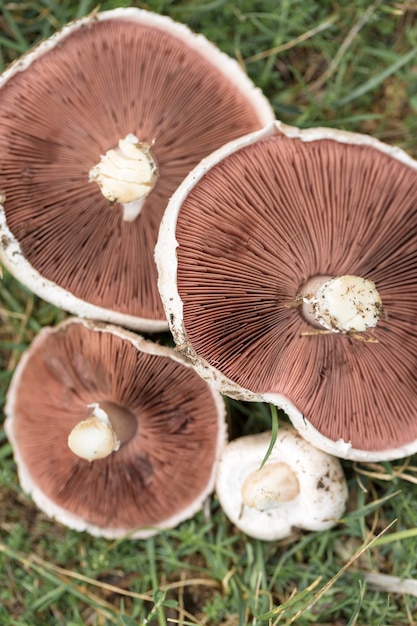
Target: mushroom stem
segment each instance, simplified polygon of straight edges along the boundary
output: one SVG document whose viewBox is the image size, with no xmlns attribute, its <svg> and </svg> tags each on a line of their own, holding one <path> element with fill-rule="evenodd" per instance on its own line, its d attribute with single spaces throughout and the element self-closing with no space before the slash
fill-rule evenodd
<svg viewBox="0 0 417 626">
<path fill-rule="evenodd" d="M 119 140 L 117 148 L 108 150 L 101 158 L 98 164 L 91 168 L 89 172 L 89 181 L 98 183 L 104 197 L 112 203 L 120 203 L 123 207 L 123 221 L 133 221 L 139 216 L 146 198 L 153 188 L 158 177 L 158 166 L 152 154 L 150 145 L 139 141 L 135 135 L 129 134 L 123 139 Z"/>
<path fill-rule="evenodd" d="M 254 471 L 247 476 L 242 486 L 242 500 L 245 505 L 260 511 L 270 510 L 278 507 L 281 503 L 288 502 L 295 499 L 299 494 L 299 483 L 297 477 L 288 464 L 281 462 L 276 462 L 265 465 L 262 469 Z"/>
<path fill-rule="evenodd" d="M 68 445 L 72 452 L 81 458 L 91 461 L 109 456 L 113 451 L 117 451 L 120 446 L 120 442 L 110 421 L 108 414 L 102 409 L 98 403 L 92 403 L 89 407 L 93 409 L 92 414 L 86 419 L 81 421 L 73 428 L 68 437 Z"/>
<path fill-rule="evenodd" d="M 381 298 L 373 281 L 357 276 L 345 275 L 334 278 L 327 276 L 316 277 L 308 281 L 304 286 L 301 294 L 302 302 L 302 313 L 306 320 L 316 327 L 322 327 L 333 332 L 346 333 L 361 333 L 372 327 L 376 326 L 382 314 L 383 309 Z"/>
</svg>

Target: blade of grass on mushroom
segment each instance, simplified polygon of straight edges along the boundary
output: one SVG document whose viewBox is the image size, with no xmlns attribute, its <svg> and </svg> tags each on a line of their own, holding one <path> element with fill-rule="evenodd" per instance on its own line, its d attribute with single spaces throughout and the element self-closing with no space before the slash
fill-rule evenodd
<svg viewBox="0 0 417 626">
<path fill-rule="evenodd" d="M 270 444 L 264 458 L 263 459 L 259 468 L 262 469 L 269 457 L 276 442 L 278 431 L 279 426 L 278 421 L 278 416 L 277 409 L 275 405 L 270 404 L 271 416 L 271 439 Z"/>
</svg>

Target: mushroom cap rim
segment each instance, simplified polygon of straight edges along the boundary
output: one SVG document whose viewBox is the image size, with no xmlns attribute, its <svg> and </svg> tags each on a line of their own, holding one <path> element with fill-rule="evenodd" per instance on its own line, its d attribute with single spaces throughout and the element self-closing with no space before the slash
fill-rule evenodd
<svg viewBox="0 0 417 626">
<path fill-rule="evenodd" d="M 4 206 L 0 203 L 0 260 L 13 277 L 24 285 L 39 297 L 59 308 L 70 313 L 75 316 L 89 320 L 94 319 L 107 323 L 129 328 L 133 330 L 150 333 L 165 332 L 169 330 L 167 319 L 154 319 L 144 318 L 126 313 L 92 304 L 74 295 L 69 291 L 41 275 L 25 257 L 18 241 L 7 225 L 6 216 Z"/>
<path fill-rule="evenodd" d="M 259 117 L 259 121 L 265 125 L 276 119 L 271 104 L 260 88 L 256 86 L 242 69 L 238 61 L 221 50 L 203 34 L 194 32 L 188 25 L 176 21 L 168 16 L 137 7 L 117 7 L 117 8 L 101 11 L 94 11 L 90 14 L 70 21 L 49 37 L 36 45 L 10 64 L 0 76 L 0 89 L 12 76 L 27 69 L 33 61 L 58 45 L 72 32 L 96 22 L 114 19 L 135 22 L 160 29 L 186 42 L 189 47 L 197 51 L 237 87 L 253 105 Z"/>
</svg>

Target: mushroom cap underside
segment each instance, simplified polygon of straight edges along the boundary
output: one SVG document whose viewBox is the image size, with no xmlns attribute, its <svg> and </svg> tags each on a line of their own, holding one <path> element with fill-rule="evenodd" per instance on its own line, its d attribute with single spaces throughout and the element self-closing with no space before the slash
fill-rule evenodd
<svg viewBox="0 0 417 626">
<path fill-rule="evenodd" d="M 156 251 L 160 290 L 176 343 L 201 375 L 228 395 L 247 400 L 275 400 L 287 410 L 294 423 L 317 445 L 343 457 L 374 460 L 401 457 L 417 450 L 416 389 L 417 341 L 417 163 L 401 151 L 368 137 L 326 129 L 302 131 L 276 123 L 268 128 L 233 142 L 198 166 L 175 193 L 162 222 Z M 301 314 L 299 296 L 304 284 L 314 276 L 338 276 L 351 274 L 362 276 L 375 282 L 382 300 L 383 314 L 377 326 L 363 335 L 322 331 L 312 327 Z"/>
<path fill-rule="evenodd" d="M 78 315 L 104 320 L 147 331 L 167 329 L 167 323 L 157 288 L 153 251 L 161 218 L 169 197 L 192 168 L 204 157 L 227 141 L 262 126 L 273 119 L 272 110 L 264 97 L 234 61 L 201 36 L 167 18 L 139 9 L 118 9 L 73 22 L 11 66 L 0 79 L 0 148 L 2 155 L 0 186 L 2 194 L 2 260 L 16 277 L 43 298 Z M 160 171 L 157 183 L 147 198 L 140 216 L 133 222 L 123 221 L 121 205 L 105 200 L 96 182 L 89 182 L 89 173 L 103 155 L 130 133 L 151 146 Z"/>
<path fill-rule="evenodd" d="M 214 469 L 225 438 L 224 407 L 219 394 L 213 390 L 169 348 L 159 346 L 118 328 L 74 319 L 54 328 L 43 328 L 20 361 L 9 390 L 6 409 L 6 431 L 12 443 L 22 486 L 45 512 L 71 527 L 107 537 L 118 537 L 130 532 L 134 536 L 144 536 L 158 529 L 174 526 L 197 511 L 213 488 Z M 98 402 L 111 414 L 113 408 L 129 414 L 135 425 L 117 452 L 91 463 L 74 455 L 67 445 L 68 436 L 75 425 L 86 417 L 90 406 Z"/>
</svg>

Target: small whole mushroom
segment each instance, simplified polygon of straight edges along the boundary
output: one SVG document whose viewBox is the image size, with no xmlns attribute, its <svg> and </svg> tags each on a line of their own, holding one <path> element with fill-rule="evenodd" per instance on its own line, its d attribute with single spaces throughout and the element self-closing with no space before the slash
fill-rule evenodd
<svg viewBox="0 0 417 626">
<path fill-rule="evenodd" d="M 271 432 L 245 436 L 230 442 L 224 449 L 219 463 L 216 481 L 217 496 L 226 515 L 235 526 L 251 537 L 269 541 L 282 539 L 290 535 L 294 527 L 315 531 L 325 530 L 335 525 L 345 511 L 348 493 L 347 485 L 341 464 L 337 458 L 317 449 L 302 438 L 294 428 L 286 425 L 280 427 L 275 443 L 264 465 L 262 463 L 271 441 Z"/>
</svg>

